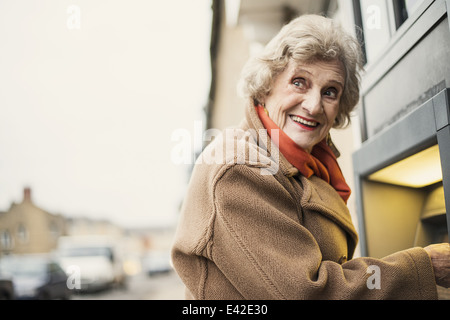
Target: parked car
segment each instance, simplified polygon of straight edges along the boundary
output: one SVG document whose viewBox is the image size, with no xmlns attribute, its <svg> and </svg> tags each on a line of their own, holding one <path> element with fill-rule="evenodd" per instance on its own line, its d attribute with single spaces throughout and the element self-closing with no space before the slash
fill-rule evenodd
<svg viewBox="0 0 450 320">
<path fill-rule="evenodd" d="M 14 288 L 13 284 L 12 277 L 8 276 L 2 274 L 0 269 L 0 300 L 11 300 L 15 298 L 14 295 Z"/>
<path fill-rule="evenodd" d="M 163 273 L 167 273 L 173 270 L 171 262 L 170 253 L 169 251 L 157 251 L 151 250 L 144 255 L 142 259 L 142 268 L 145 273 L 150 276 L 157 274 Z"/>
<path fill-rule="evenodd" d="M 113 237 L 97 235 L 87 236 L 64 236 L 59 238 L 57 253 L 59 263 L 69 277 L 73 276 L 75 283 L 74 289 L 79 292 L 94 292 L 109 289 L 115 287 L 126 288 L 127 278 L 124 267 L 124 252 L 121 240 Z"/>
<path fill-rule="evenodd" d="M 45 300 L 62 299 L 66 300 L 71 298 L 72 291 L 68 288 L 67 283 L 68 278 L 65 272 L 51 255 L 43 254 L 28 254 L 24 255 L 10 255 L 3 257 L 0 261 L 0 268 L 4 274 L 9 274 L 12 278 L 15 299 L 26 299 Z"/>
</svg>

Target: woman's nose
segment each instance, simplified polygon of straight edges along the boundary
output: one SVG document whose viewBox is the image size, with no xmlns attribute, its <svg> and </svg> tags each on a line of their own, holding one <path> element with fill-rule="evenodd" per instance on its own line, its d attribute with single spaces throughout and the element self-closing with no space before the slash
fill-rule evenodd
<svg viewBox="0 0 450 320">
<path fill-rule="evenodd" d="M 314 115 L 319 114 L 323 112 L 323 108 L 322 103 L 321 94 L 322 93 L 317 90 L 310 90 L 306 95 L 306 96 L 302 104 L 303 108 L 308 111 L 309 114 Z"/>
</svg>

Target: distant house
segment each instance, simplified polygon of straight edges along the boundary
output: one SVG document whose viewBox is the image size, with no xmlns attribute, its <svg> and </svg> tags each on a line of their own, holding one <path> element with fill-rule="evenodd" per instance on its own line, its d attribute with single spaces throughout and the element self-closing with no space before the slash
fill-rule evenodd
<svg viewBox="0 0 450 320">
<path fill-rule="evenodd" d="M 8 211 L 0 212 L 0 258 L 5 255 L 12 254 L 45 253 L 51 252 L 57 249 L 58 241 L 61 236 L 100 235 L 107 235 L 122 239 L 123 244 L 126 248 L 124 259 L 124 267 L 129 275 L 141 271 L 140 260 L 142 255 L 154 250 L 167 250 L 170 246 L 174 230 L 173 227 L 163 228 L 154 227 L 131 229 L 125 229 L 105 219 L 93 219 L 89 217 L 70 217 L 63 215 L 50 213 L 36 206 L 32 200 L 30 188 L 24 188 L 22 203 L 12 203 Z"/>
<path fill-rule="evenodd" d="M 42 253 L 51 251 L 56 248 L 58 238 L 62 235 L 66 235 L 66 219 L 62 216 L 49 213 L 33 204 L 31 196 L 31 188 L 24 188 L 23 200 L 20 204 L 12 203 L 8 211 L 4 212 L 0 212 L 0 256 L 8 254 Z"/>
</svg>

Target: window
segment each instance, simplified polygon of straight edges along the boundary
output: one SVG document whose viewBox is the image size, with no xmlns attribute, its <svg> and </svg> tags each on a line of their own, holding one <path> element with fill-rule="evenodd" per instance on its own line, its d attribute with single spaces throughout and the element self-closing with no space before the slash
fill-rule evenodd
<svg viewBox="0 0 450 320">
<path fill-rule="evenodd" d="M 411 16 L 411 14 L 417 10 L 424 1 L 425 0 L 405 0 L 406 10 L 409 16 Z"/>
<path fill-rule="evenodd" d="M 365 60 L 369 63 L 375 61 L 382 53 L 386 48 L 392 37 L 406 20 L 414 14 L 426 0 L 354 0 L 353 2 L 355 19 L 356 25 L 363 30 Z"/>
<path fill-rule="evenodd" d="M 53 238 L 56 239 L 57 239 L 60 234 L 60 231 L 58 225 L 55 221 L 50 221 L 49 226 L 50 233 Z"/>
<path fill-rule="evenodd" d="M 22 224 L 19 224 L 17 231 L 17 237 L 21 244 L 22 243 L 27 243 L 29 238 L 28 236 L 28 232 L 26 227 L 21 223 Z"/>
<path fill-rule="evenodd" d="M 3 230 L 1 231 L 0 232 L 0 244 L 2 249 L 5 250 L 11 250 L 13 245 L 12 244 L 12 238 L 10 233 L 9 230 Z"/>
<path fill-rule="evenodd" d="M 373 61 L 383 50 L 387 45 L 391 37 L 391 30 L 389 18 L 389 13 L 387 4 L 385 1 L 375 0 L 360 0 L 360 4 L 362 23 L 362 27 L 364 34 L 366 56 L 367 62 Z"/>
<path fill-rule="evenodd" d="M 414 11 L 416 11 L 421 4 L 422 4 L 424 0 L 392 0 L 393 10 L 395 22 L 396 29 L 398 29 L 408 18 L 408 17 L 412 15 Z"/>
</svg>

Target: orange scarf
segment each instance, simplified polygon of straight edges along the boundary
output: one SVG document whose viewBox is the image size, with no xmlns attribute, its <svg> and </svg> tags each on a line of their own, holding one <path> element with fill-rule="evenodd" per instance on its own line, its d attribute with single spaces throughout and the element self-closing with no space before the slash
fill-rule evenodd
<svg viewBox="0 0 450 320">
<path fill-rule="evenodd" d="M 335 156 L 331 149 L 327 144 L 325 139 L 313 147 L 311 154 L 307 153 L 304 149 L 300 147 L 270 119 L 263 106 L 257 105 L 256 109 L 260 119 L 271 137 L 271 130 L 279 129 L 279 150 L 290 163 L 299 170 L 302 175 L 308 178 L 314 174 L 328 183 L 336 190 L 346 204 L 351 192 L 351 191 L 344 178 Z"/>
</svg>

